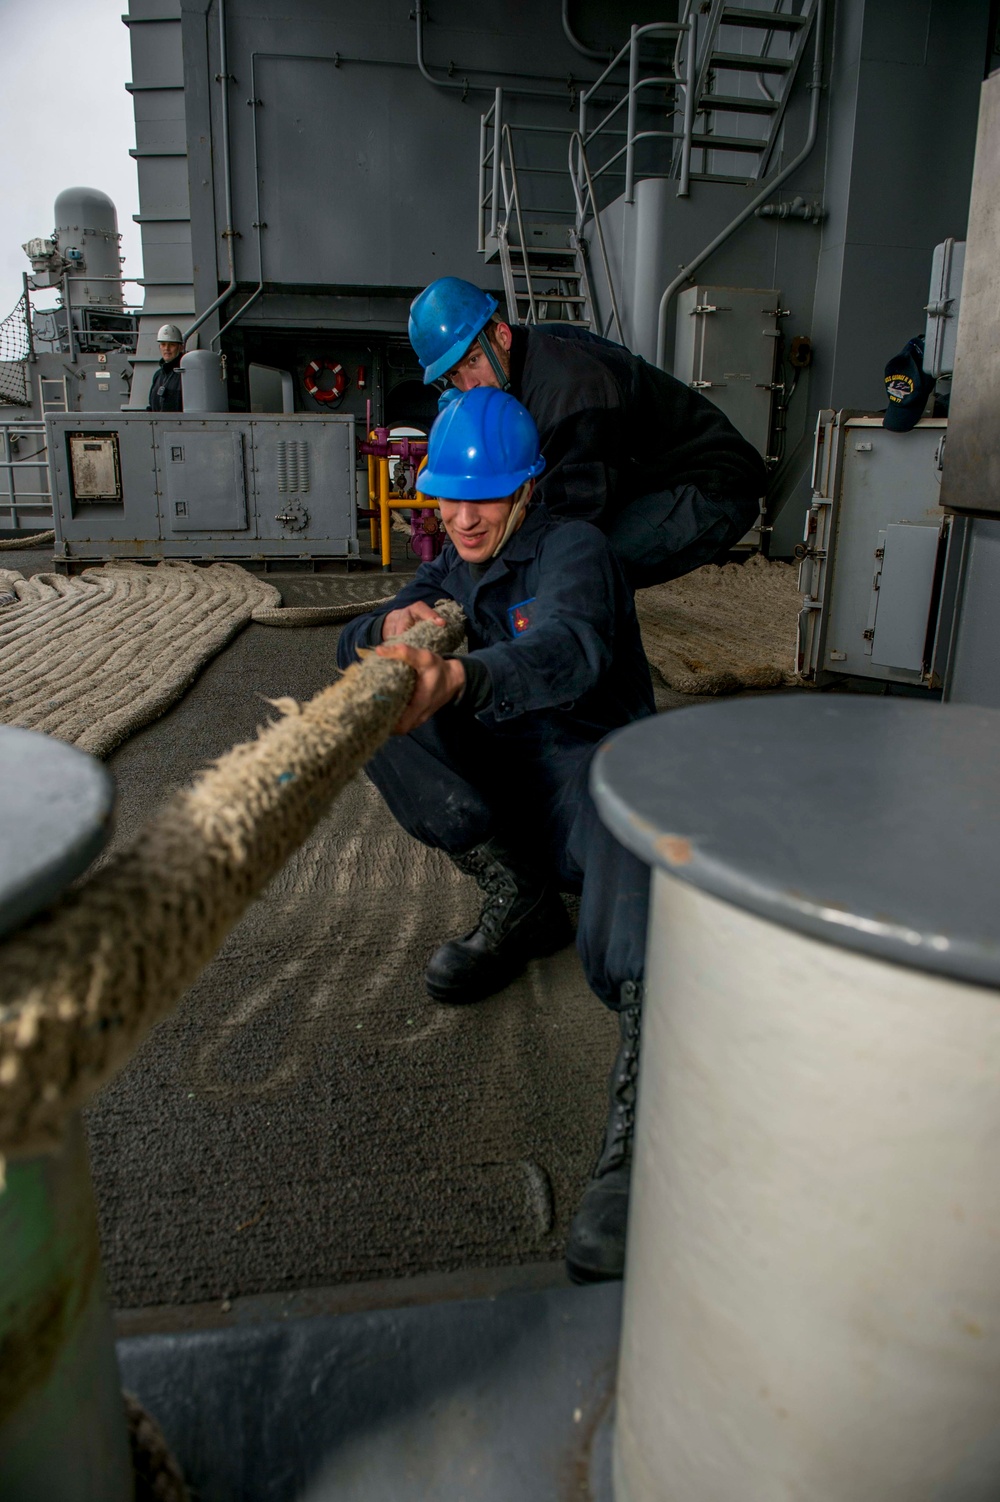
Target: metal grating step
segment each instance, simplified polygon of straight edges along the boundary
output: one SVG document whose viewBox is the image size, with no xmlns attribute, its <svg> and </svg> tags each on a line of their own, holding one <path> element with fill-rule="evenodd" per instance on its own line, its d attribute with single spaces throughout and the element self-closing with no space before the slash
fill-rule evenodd
<svg viewBox="0 0 1000 1502">
<path fill-rule="evenodd" d="M 707 172 L 699 172 L 691 171 L 690 176 L 691 180 L 729 184 L 746 187 L 752 184 L 755 179 L 746 176 L 730 175 Z"/>
<path fill-rule="evenodd" d="M 810 17 L 799 15 L 733 6 L 724 6 L 720 18 L 720 25 L 737 26 L 775 31 L 796 32 L 806 25 Z"/>
<path fill-rule="evenodd" d="M 797 58 L 772 58 L 758 55 L 715 51 L 711 55 L 708 64 L 709 68 L 719 68 L 728 70 L 758 73 L 766 72 L 782 74 L 790 71 L 794 68 Z"/>
<path fill-rule="evenodd" d="M 587 300 L 582 296 L 568 295 L 562 293 L 555 289 L 540 289 L 532 287 L 532 295 L 536 301 L 558 302 L 569 305 L 583 306 Z M 518 290 L 515 294 L 519 300 L 528 301 L 528 295 L 526 291 Z"/>
<path fill-rule="evenodd" d="M 579 283 L 582 275 L 576 270 L 565 267 L 546 267 L 539 265 L 530 265 L 526 268 L 522 265 L 514 265 L 513 270 L 523 279 L 555 279 L 562 284 Z"/>
<path fill-rule="evenodd" d="M 692 146 L 701 149 L 754 152 L 759 153 L 766 149 L 769 143 L 765 140 L 742 137 L 713 135 L 708 133 L 700 134 L 692 134 Z"/>
<path fill-rule="evenodd" d="M 540 261 L 562 259 L 572 260 L 577 252 L 569 247 L 562 248 L 533 245 L 529 244 L 524 248 L 527 256 Z M 521 250 L 517 241 L 509 241 L 512 250 Z"/>
<path fill-rule="evenodd" d="M 706 94 L 698 105 L 696 113 L 714 111 L 762 115 L 771 114 L 780 108 L 780 101 L 761 97 L 745 98 L 738 96 Z"/>
</svg>

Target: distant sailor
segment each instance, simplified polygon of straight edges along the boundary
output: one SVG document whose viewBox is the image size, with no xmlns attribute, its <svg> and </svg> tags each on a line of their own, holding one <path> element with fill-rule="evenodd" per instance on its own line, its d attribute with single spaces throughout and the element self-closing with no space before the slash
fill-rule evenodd
<svg viewBox="0 0 1000 1502">
<path fill-rule="evenodd" d="M 586 521 L 555 521 L 534 494 L 545 465 L 534 423 L 521 403 L 491 387 L 473 390 L 449 404 L 432 429 L 422 491 L 437 498 L 450 544 L 381 609 L 345 626 L 338 645 L 338 662 L 345 668 L 362 646 L 409 663 L 418 673 L 416 688 L 394 736 L 368 764 L 367 772 L 402 827 L 424 844 L 442 850 L 480 886 L 485 898 L 476 928 L 441 945 L 430 958 L 425 984 L 434 1001 L 462 1004 L 480 1001 L 505 987 L 532 960 L 568 945 L 573 935 L 559 891 L 580 895 L 577 947 L 591 989 L 620 1016 L 620 1048 L 610 1081 L 611 1111 L 598 1162 L 570 1230 L 566 1263 L 578 1281 L 620 1277 L 623 1269 L 648 898 L 648 869 L 614 840 L 597 815 L 587 784 L 594 751 L 609 731 L 653 713 L 652 691 L 630 591 L 604 536 Z M 438 619 L 432 606 L 443 596 L 458 601 L 468 620 L 468 655 L 447 657 L 389 642 L 418 620 Z"/>
<path fill-rule="evenodd" d="M 511 391 L 529 410 L 539 430 L 547 470 L 539 485 L 540 497 L 553 515 L 591 521 L 607 535 L 633 589 L 667 581 L 715 559 L 755 525 L 767 477 L 762 459 L 718 408 L 699 393 L 619 346 L 568 323 L 512 328 L 497 315 L 497 301 L 468 282 L 448 276 L 432 283 L 412 302 L 409 326 L 410 340 L 424 370 L 425 385 L 445 377 L 461 392 L 485 385 Z"/>
<path fill-rule="evenodd" d="M 147 410 L 158 412 L 179 412 L 183 410 L 180 362 L 184 352 L 183 337 L 179 328 L 173 324 L 164 324 L 158 331 L 157 336 L 161 358 L 150 388 Z"/>
</svg>

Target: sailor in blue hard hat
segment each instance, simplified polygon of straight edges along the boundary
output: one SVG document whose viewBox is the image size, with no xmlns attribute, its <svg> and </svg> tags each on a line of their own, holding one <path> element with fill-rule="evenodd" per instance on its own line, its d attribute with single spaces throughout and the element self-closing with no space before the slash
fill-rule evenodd
<svg viewBox="0 0 1000 1502">
<path fill-rule="evenodd" d="M 577 1279 L 620 1277 L 623 1266 L 649 878 L 648 869 L 615 840 L 598 817 L 589 790 L 589 763 L 607 733 L 653 712 L 652 690 L 630 590 L 604 536 L 587 522 L 555 521 L 535 496 L 545 465 L 535 424 L 524 406 L 492 385 L 483 385 L 452 401 L 433 426 L 421 490 L 437 498 L 450 544 L 380 609 L 345 626 L 338 644 L 338 663 L 347 668 L 359 648 L 371 647 L 414 668 L 417 687 L 391 739 L 365 768 L 400 824 L 422 843 L 443 851 L 481 887 L 484 904 L 472 931 L 444 942 L 431 955 L 425 979 L 432 1000 L 452 1004 L 475 1003 L 503 989 L 530 963 L 568 945 L 573 931 L 559 892 L 579 894 L 577 947 L 591 989 L 619 1014 L 621 1046 L 611 1079 L 611 1108 L 603 1148 L 569 1234 L 566 1263 Z M 442 620 L 433 607 L 443 597 L 459 602 L 467 619 L 468 653 L 445 656 L 392 641 L 418 620 Z"/>
<path fill-rule="evenodd" d="M 416 297 L 410 309 L 409 337 L 424 371 L 424 383 L 445 380 L 462 392 L 488 385 L 518 397 L 536 422 L 547 467 L 538 492 L 553 515 L 592 520 L 606 535 L 633 588 L 660 583 L 719 558 L 757 522 L 767 479 L 763 459 L 709 399 L 620 346 L 594 334 L 581 322 L 523 326 L 504 321 L 494 296 L 457 277 L 436 280 Z"/>
<path fill-rule="evenodd" d="M 434 282 L 415 298 L 410 308 L 409 333 L 411 343 L 423 368 L 425 385 L 449 376 L 453 370 L 474 371 L 480 363 L 491 372 L 492 380 L 470 384 L 493 384 L 503 391 L 509 388 L 508 372 L 504 362 L 504 337 L 492 325 L 499 306 L 495 298 L 462 279 L 447 276 Z M 471 389 L 462 383 L 458 389 Z"/>
</svg>

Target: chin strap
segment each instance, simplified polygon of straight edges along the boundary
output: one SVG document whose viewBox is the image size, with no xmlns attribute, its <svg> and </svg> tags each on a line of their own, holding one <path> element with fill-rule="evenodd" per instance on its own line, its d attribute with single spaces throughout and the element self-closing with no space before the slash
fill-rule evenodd
<svg viewBox="0 0 1000 1502">
<path fill-rule="evenodd" d="M 501 391 L 506 392 L 510 389 L 510 380 L 505 371 L 489 338 L 485 327 L 477 337 L 480 345 L 485 354 L 496 377 Z"/>
<path fill-rule="evenodd" d="M 532 483 L 529 479 L 523 483 L 518 492 L 510 513 L 502 538 L 490 558 L 495 559 L 503 550 L 520 521 L 531 493 Z"/>
</svg>

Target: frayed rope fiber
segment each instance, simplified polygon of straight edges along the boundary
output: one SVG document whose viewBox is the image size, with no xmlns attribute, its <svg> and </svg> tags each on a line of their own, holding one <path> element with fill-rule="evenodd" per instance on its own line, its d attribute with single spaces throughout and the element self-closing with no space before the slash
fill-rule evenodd
<svg viewBox="0 0 1000 1502">
<path fill-rule="evenodd" d="M 216 952 L 228 932 L 319 821 L 335 797 L 387 738 L 414 690 L 415 674 L 407 665 L 366 652 L 340 679 L 301 707 L 289 700 L 277 703 L 282 718 L 262 729 L 256 740 L 236 746 L 179 793 L 85 883 L 0 948 L 0 1155 L 47 1151 L 59 1142 L 65 1118 L 126 1063 L 151 1028 L 174 1006 Z M 441 652 L 455 651 L 464 637 L 465 618 L 455 602 L 443 601 L 436 606 L 447 626 L 419 622 L 400 639 Z"/>
</svg>

